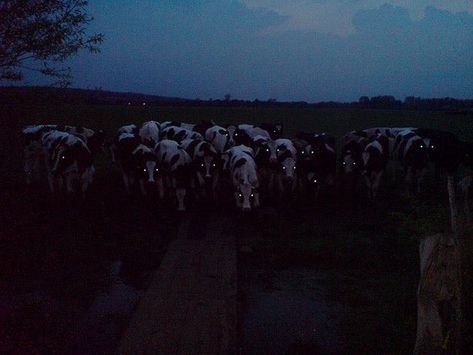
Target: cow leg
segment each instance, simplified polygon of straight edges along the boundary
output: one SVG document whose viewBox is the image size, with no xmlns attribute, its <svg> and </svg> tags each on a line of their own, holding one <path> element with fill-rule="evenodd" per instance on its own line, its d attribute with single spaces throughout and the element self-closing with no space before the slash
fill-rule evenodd
<svg viewBox="0 0 473 355">
<path fill-rule="evenodd" d="M 155 181 L 157 181 L 158 193 L 160 199 L 162 200 L 164 197 L 164 185 L 163 187 L 164 182 L 162 177 L 160 177 Z"/>
<path fill-rule="evenodd" d="M 260 192 L 254 192 L 254 207 L 256 207 L 256 208 L 260 206 L 259 193 Z"/>
<path fill-rule="evenodd" d="M 368 173 L 364 175 L 365 180 L 365 184 L 367 188 L 368 192 L 368 198 L 369 200 L 373 199 L 371 197 L 371 190 L 372 192 L 371 185 L 371 181 L 369 176 Z"/>
<path fill-rule="evenodd" d="M 234 193 L 235 199 L 235 200 L 237 208 L 241 209 L 242 208 L 242 204 L 239 197 L 239 193 L 237 192 Z"/>
<path fill-rule="evenodd" d="M 420 193 L 422 189 L 422 185 L 427 169 L 428 168 L 422 168 L 424 169 L 420 170 L 419 175 L 418 173 L 416 184 L 417 182 L 417 192 Z"/>
<path fill-rule="evenodd" d="M 472 176 L 465 176 L 459 183 L 459 185 L 462 196 L 463 203 L 464 207 L 465 219 L 468 224 L 470 224 L 471 220 L 470 214 L 469 201 L 468 202 L 469 196 L 469 190 L 471 186 L 472 180 Z"/>
<path fill-rule="evenodd" d="M 283 193 L 284 192 L 284 188 L 281 174 L 278 174 L 277 178 L 278 188 L 280 193 Z"/>
<path fill-rule="evenodd" d="M 185 200 L 186 193 L 186 189 L 184 188 L 177 188 L 176 191 L 176 195 L 178 207 L 178 211 L 185 211 L 184 198 Z"/>
<path fill-rule="evenodd" d="M 146 196 L 147 194 L 147 192 L 145 188 L 143 179 L 140 179 L 140 189 L 143 196 Z"/>
<path fill-rule="evenodd" d="M 128 175 L 126 173 L 122 173 L 122 176 L 126 190 L 126 191 L 129 195 L 131 193 L 130 188 L 130 184 Z"/>
<path fill-rule="evenodd" d="M 382 171 L 375 173 L 375 174 L 373 186 L 373 199 L 375 199 L 378 191 L 381 179 L 383 172 L 384 171 Z"/>
<path fill-rule="evenodd" d="M 65 178 L 66 186 L 66 191 L 69 193 L 73 193 L 74 191 L 72 181 L 73 183 L 73 178 L 72 174 L 67 174 Z"/>
</svg>

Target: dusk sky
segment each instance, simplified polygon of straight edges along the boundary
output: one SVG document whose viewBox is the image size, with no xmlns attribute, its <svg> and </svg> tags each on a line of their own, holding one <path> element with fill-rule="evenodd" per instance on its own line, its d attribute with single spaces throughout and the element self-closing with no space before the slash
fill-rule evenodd
<svg viewBox="0 0 473 355">
<path fill-rule="evenodd" d="M 207 99 L 221 98 L 228 93 L 234 98 L 249 99 L 305 100 L 309 102 L 333 100 L 344 101 L 357 100 L 360 96 L 393 95 L 402 99 L 406 96 L 473 98 L 473 2 L 469 0 L 392 0 L 246 0 L 236 1 L 224 0 L 98 1 L 90 0 L 89 11 L 95 18 L 91 30 L 103 33 L 106 39 L 99 55 L 84 53 L 70 61 L 74 76 L 73 87 L 91 88 L 100 87 L 106 90 L 138 92 L 166 96 Z M 29 84 L 47 83 L 43 80 L 30 79 Z"/>
</svg>

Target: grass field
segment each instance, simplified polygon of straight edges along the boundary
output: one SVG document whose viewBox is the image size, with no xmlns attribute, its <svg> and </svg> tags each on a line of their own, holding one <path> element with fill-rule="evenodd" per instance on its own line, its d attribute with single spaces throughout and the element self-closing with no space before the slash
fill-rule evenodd
<svg viewBox="0 0 473 355">
<path fill-rule="evenodd" d="M 0 106 L 0 158 L 1 190 L 0 222 L 3 228 L 0 233 L 0 279 L 2 304 L 11 305 L 0 310 L 0 321 L 9 326 L 0 329 L 0 350 L 13 348 L 21 344 L 23 350 L 64 351 L 79 341 L 74 330 L 81 322 L 81 313 L 86 311 L 98 293 L 107 287 L 110 264 L 118 260 L 125 262 L 121 275 L 126 281 L 139 289 L 145 289 L 151 273 L 158 265 L 169 240 L 173 238 L 180 217 L 164 208 L 151 199 L 129 198 L 124 195 L 118 171 L 111 164 L 109 154 L 101 154 L 97 160 L 97 178 L 93 191 L 97 196 L 85 202 L 76 203 L 69 197 L 50 198 L 45 185 L 29 191 L 23 181 L 19 133 L 24 124 L 63 123 L 105 129 L 109 139 L 120 125 L 153 119 L 197 122 L 203 119 L 214 120 L 218 123 L 241 123 L 276 122 L 284 124 L 286 137 L 300 130 L 331 133 L 339 137 L 350 130 L 378 126 L 409 126 L 437 128 L 452 131 L 462 139 L 473 141 L 473 115 L 456 115 L 443 112 L 280 108 L 204 108 L 61 105 Z M 418 270 L 418 240 L 423 236 L 448 229 L 448 214 L 443 182 L 433 182 L 429 193 L 417 199 L 403 195 L 394 183 L 385 184 L 375 205 L 363 204 L 348 209 L 341 201 L 323 203 L 313 206 L 298 202 L 286 204 L 271 200 L 262 201 L 264 206 L 250 226 L 241 226 L 239 265 L 243 310 L 251 308 L 253 291 L 267 284 L 282 282 L 281 271 L 324 273 L 317 287 L 324 289 L 326 302 L 339 305 L 347 311 L 337 313 L 338 331 L 344 335 L 345 349 L 366 353 L 406 353 L 412 350 L 415 333 L 415 294 Z M 292 349 L 316 346 L 306 338 L 292 341 Z M 128 317 L 124 316 L 118 320 L 115 339 L 126 322 Z M 263 294 L 277 292 L 265 286 Z M 294 287 L 289 283 L 283 283 L 282 289 Z M 49 302 L 55 306 L 44 307 Z"/>
</svg>

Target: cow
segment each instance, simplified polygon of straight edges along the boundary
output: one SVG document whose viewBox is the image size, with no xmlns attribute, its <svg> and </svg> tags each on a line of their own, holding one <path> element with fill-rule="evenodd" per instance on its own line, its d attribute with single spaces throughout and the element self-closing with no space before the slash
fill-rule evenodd
<svg viewBox="0 0 473 355">
<path fill-rule="evenodd" d="M 186 211 L 185 200 L 188 189 L 190 187 L 192 175 L 191 172 L 192 157 L 175 141 L 167 139 L 163 139 L 155 146 L 154 151 L 157 156 L 159 164 L 162 170 L 162 177 L 159 184 L 158 183 L 160 197 L 164 198 L 164 187 L 171 190 L 176 199 L 178 211 Z"/>
<path fill-rule="evenodd" d="M 275 179 L 280 193 L 285 192 L 289 186 L 289 191 L 293 191 L 297 185 L 296 163 L 297 159 L 297 151 L 291 140 L 283 138 L 280 138 L 273 141 L 268 141 L 268 145 L 270 150 L 270 154 L 269 161 L 272 171 L 269 184 L 272 188 Z"/>
<path fill-rule="evenodd" d="M 423 138 L 411 130 L 406 130 L 399 133 L 396 138 L 395 142 L 393 155 L 396 160 L 400 162 L 404 170 L 405 180 L 407 183 L 411 182 L 411 188 L 414 193 L 419 192 L 427 166 L 429 157 L 428 152 L 428 148 Z"/>
<path fill-rule="evenodd" d="M 229 171 L 234 189 L 234 195 L 237 208 L 241 209 L 243 211 L 251 211 L 252 207 L 257 209 L 260 205 L 258 187 L 259 189 L 259 183 L 257 173 L 256 164 L 253 158 L 254 154 L 251 148 L 243 145 L 239 145 L 231 148 L 225 153 L 226 157 L 226 167 Z"/>
<path fill-rule="evenodd" d="M 302 188 L 313 192 L 312 196 L 317 197 L 321 187 L 326 188 L 334 185 L 336 170 L 336 143 L 334 137 L 326 133 L 316 134 L 318 133 L 311 133 L 299 132 L 294 140 L 297 147 L 299 162 L 299 180 Z"/>
<path fill-rule="evenodd" d="M 427 146 L 429 161 L 433 163 L 436 171 L 437 176 L 439 171 L 449 174 L 449 175 L 454 174 L 461 162 L 461 144 L 457 137 L 452 133 L 439 130 L 422 128 L 417 128 L 412 130 L 414 133 L 423 138 L 426 148 Z"/>
<path fill-rule="evenodd" d="M 158 122 L 154 121 L 147 121 L 142 124 L 138 131 L 138 134 L 141 140 L 141 143 L 147 146 L 147 147 L 154 148 L 155 145 L 159 142 L 160 138 L 160 125 Z"/>
<path fill-rule="evenodd" d="M 364 178 L 368 191 L 368 198 L 372 201 L 375 199 L 378 191 L 382 176 L 385 170 L 389 157 L 389 142 L 387 137 L 379 133 L 378 135 L 371 137 L 369 143 L 367 143 L 363 150 L 362 155 L 363 166 L 362 175 Z"/>
<path fill-rule="evenodd" d="M 343 137 L 343 143 L 341 151 L 341 187 L 345 196 L 353 198 L 355 197 L 359 179 L 363 166 L 362 153 L 368 141 L 366 135 L 350 132 Z"/>
<path fill-rule="evenodd" d="M 117 140 L 116 160 L 121 172 L 127 193 L 131 193 L 132 188 L 138 181 L 142 195 L 146 195 L 149 188 L 157 184 L 159 173 L 159 168 L 157 162 L 157 158 L 152 149 L 141 143 L 141 137 L 131 133 L 122 133 Z"/>
<path fill-rule="evenodd" d="M 253 138 L 257 136 L 262 136 L 271 139 L 269 132 L 259 127 L 253 125 L 247 124 L 241 124 L 235 127 L 229 127 L 228 129 L 231 134 L 236 146 L 237 145 L 243 145 L 250 146 Z"/>
<path fill-rule="evenodd" d="M 174 126 L 168 126 L 168 127 L 162 130 L 161 133 L 161 139 L 172 140 L 178 143 L 179 143 L 186 139 L 203 139 L 203 137 L 200 133 L 192 131 L 192 130 L 185 128 Z"/>
<path fill-rule="evenodd" d="M 95 131 L 91 129 L 80 126 L 60 125 L 46 124 L 48 125 L 32 125 L 25 127 L 22 131 L 24 158 L 24 168 L 27 184 L 31 184 L 34 178 L 39 176 L 42 161 L 44 161 L 42 142 L 42 138 L 45 133 L 55 130 L 65 132 L 76 136 L 82 139 L 86 143 L 93 156 L 103 147 L 105 136 L 105 132 L 102 130 Z"/>
<path fill-rule="evenodd" d="M 46 133 L 42 136 L 42 143 L 47 171 L 50 190 L 53 193 L 63 187 L 65 181 L 66 191 L 70 193 L 75 191 L 73 184 L 77 180 L 79 184 L 80 190 L 83 195 L 93 181 L 95 169 L 91 152 L 84 140 L 72 134 L 57 130 L 53 130 Z"/>
<path fill-rule="evenodd" d="M 282 138 L 283 134 L 283 125 L 281 124 L 265 123 L 261 123 L 258 127 L 269 133 L 271 139 L 274 140 L 281 138 Z"/>
<path fill-rule="evenodd" d="M 217 187 L 220 176 L 221 166 L 222 168 L 221 156 L 213 146 L 209 142 L 196 139 L 186 139 L 180 143 L 180 147 L 184 148 L 192 159 L 192 163 L 193 185 L 199 189 L 202 195 L 206 195 L 206 190 L 208 189 L 212 191 L 212 196 L 215 197 Z"/>
<path fill-rule="evenodd" d="M 212 144 L 219 154 L 222 154 L 233 146 L 235 144 L 231 138 L 230 132 L 226 128 L 219 126 L 215 125 L 207 129 L 204 134 L 205 140 Z"/>
</svg>

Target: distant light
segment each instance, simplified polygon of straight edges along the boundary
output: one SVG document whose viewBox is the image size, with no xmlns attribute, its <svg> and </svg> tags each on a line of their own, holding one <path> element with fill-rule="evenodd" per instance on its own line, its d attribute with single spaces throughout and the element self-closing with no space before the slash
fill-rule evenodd
<svg viewBox="0 0 473 355">
<path fill-rule="evenodd" d="M 131 104 L 131 102 L 128 102 L 129 107 Z"/>
<path fill-rule="evenodd" d="M 146 106 L 146 102 L 143 102 L 142 105 L 145 106 Z"/>
</svg>

